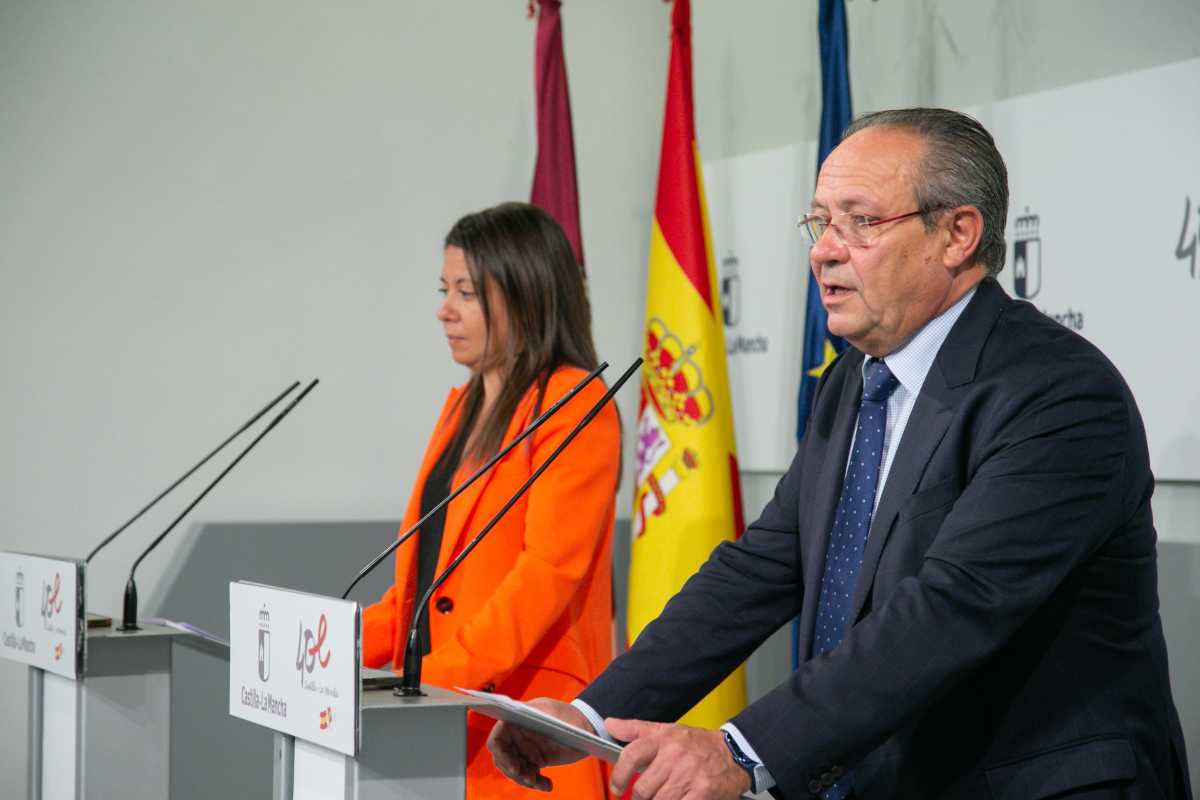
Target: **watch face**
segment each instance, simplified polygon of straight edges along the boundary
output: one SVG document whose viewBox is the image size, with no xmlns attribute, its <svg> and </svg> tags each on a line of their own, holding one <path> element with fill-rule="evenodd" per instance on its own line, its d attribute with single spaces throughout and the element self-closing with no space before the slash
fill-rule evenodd
<svg viewBox="0 0 1200 800">
<path fill-rule="evenodd" d="M 741 768 L 747 772 L 750 779 L 750 793 L 757 793 L 761 782 L 759 774 L 760 769 L 765 773 L 765 766 L 753 760 L 743 752 L 729 731 L 723 731 L 725 741 L 735 763 Z"/>
<path fill-rule="evenodd" d="M 733 759 L 737 765 L 751 772 L 756 765 L 741 749 L 738 745 L 736 741 L 728 731 L 724 731 L 724 738 Z"/>
</svg>

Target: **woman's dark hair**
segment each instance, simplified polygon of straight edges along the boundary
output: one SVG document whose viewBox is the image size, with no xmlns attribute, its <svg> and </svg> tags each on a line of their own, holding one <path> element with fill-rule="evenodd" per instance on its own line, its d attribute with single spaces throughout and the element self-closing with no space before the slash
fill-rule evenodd
<svg viewBox="0 0 1200 800">
<path fill-rule="evenodd" d="M 445 237 L 444 246 L 462 249 L 489 334 L 483 362 L 470 379 L 461 401 L 462 411 L 458 428 L 449 446 L 469 460 L 481 460 L 498 451 L 510 421 L 522 397 L 536 383 L 538 392 L 536 406 L 539 414 L 549 377 L 557 368 L 568 365 L 591 371 L 598 363 L 591 332 L 591 313 L 580 266 L 562 229 L 548 213 L 527 203 L 509 202 L 461 217 Z M 494 314 L 488 303 L 492 286 L 503 300 L 508 332 L 503 349 L 494 352 L 491 344 Z M 485 418 L 478 419 L 484 401 L 483 372 L 499 368 L 504 374 L 502 389 Z M 479 430 L 468 453 L 462 447 L 478 422 Z"/>
</svg>

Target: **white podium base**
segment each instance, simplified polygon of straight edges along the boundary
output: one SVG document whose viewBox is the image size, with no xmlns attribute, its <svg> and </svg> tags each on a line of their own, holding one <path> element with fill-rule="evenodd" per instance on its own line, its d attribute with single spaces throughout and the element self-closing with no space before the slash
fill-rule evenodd
<svg viewBox="0 0 1200 800">
<path fill-rule="evenodd" d="M 362 746 L 356 759 L 311 743 L 277 733 L 274 799 L 279 800 L 459 800 L 465 799 L 466 715 L 469 698 L 426 685 L 427 697 L 397 698 L 388 690 L 364 691 L 362 703 Z M 289 760 L 291 764 L 291 786 L 287 786 Z"/>
<path fill-rule="evenodd" d="M 30 666 L 30 796 L 31 800 L 80 800 L 118 797 L 130 800 L 159 800 L 169 796 L 171 657 L 171 644 L 175 631 L 148 625 L 146 630 L 129 634 L 116 631 L 89 632 L 86 672 L 82 680 L 71 680 Z"/>
</svg>

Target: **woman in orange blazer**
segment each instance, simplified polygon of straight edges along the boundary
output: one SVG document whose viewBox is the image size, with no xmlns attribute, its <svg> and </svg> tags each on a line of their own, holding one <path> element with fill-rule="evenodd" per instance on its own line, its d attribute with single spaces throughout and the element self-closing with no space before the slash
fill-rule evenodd
<svg viewBox="0 0 1200 800">
<path fill-rule="evenodd" d="M 620 458 L 620 428 L 611 402 L 572 442 L 435 593 L 423 618 L 423 681 L 439 686 L 482 689 L 520 698 L 547 696 L 570 700 L 605 667 L 612 652 L 611 541 Z M 401 527 L 408 528 L 597 365 L 582 274 L 561 228 L 545 212 L 524 204 L 510 203 L 463 217 L 446 236 L 441 282 L 444 299 L 438 311 L 453 359 L 471 370 L 468 383 L 450 391 L 427 448 Z M 415 600 L 567 435 L 605 389 L 595 380 L 396 551 L 394 586 L 364 613 L 364 664 L 401 666 Z M 493 721 L 471 713 L 468 718 L 467 797 L 545 797 L 509 782 L 494 766 L 484 744 Z M 556 796 L 584 799 L 607 797 L 607 774 L 600 761 L 590 759 L 549 772 Z"/>
</svg>

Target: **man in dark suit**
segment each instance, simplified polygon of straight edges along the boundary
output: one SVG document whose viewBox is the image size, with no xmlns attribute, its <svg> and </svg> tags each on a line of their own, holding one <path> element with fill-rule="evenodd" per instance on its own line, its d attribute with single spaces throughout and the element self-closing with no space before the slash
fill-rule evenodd
<svg viewBox="0 0 1200 800">
<path fill-rule="evenodd" d="M 936 108 L 871 114 L 855 122 L 822 166 L 811 211 L 801 222 L 814 242 L 810 259 L 833 332 L 853 344 L 821 378 L 805 439 L 773 499 L 739 541 L 722 545 L 644 632 L 572 705 L 535 700 L 545 711 L 629 743 L 613 771 L 613 788 L 623 792 L 636 772 L 635 798 L 731 798 L 751 788 L 790 798 L 1006 798 L 1190 798 L 1182 734 L 1169 687 L 1165 646 L 1158 614 L 1155 540 L 1150 504 L 1153 488 L 1144 429 L 1133 399 L 1117 370 L 1087 341 L 1005 294 L 993 277 L 1004 266 L 1007 172 L 990 136 L 973 118 Z M 716 732 L 670 724 L 797 613 L 805 649 L 799 670 Z M 512 725 L 498 725 L 490 743 L 498 766 L 518 782 L 547 790 L 541 768 L 579 756 Z"/>
</svg>

